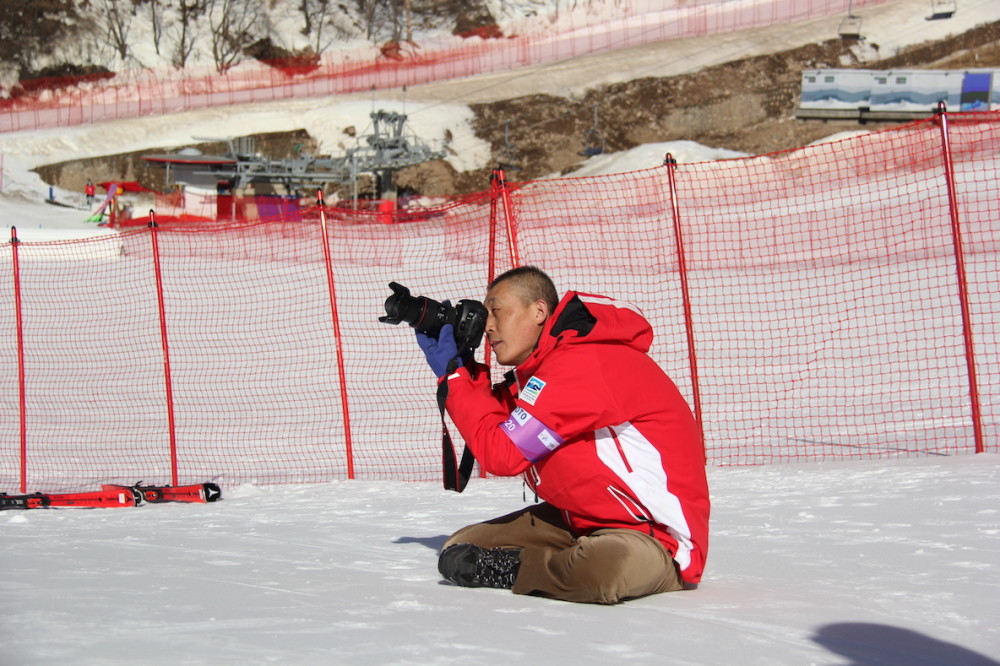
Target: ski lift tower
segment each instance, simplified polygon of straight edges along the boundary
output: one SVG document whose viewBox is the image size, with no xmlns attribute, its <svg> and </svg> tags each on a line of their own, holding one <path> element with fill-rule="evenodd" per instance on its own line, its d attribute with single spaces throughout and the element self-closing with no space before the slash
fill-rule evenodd
<svg viewBox="0 0 1000 666">
<path fill-rule="evenodd" d="M 376 197 L 396 200 L 393 171 L 446 157 L 445 150 L 433 150 L 417 136 L 406 131 L 407 115 L 379 110 L 370 114 L 374 128 L 373 133 L 364 137 L 366 145 L 358 145 L 339 157 L 319 158 L 303 153 L 292 159 L 274 160 L 256 153 L 253 139 L 249 137 L 222 139 L 200 139 L 204 141 L 224 141 L 228 148 L 224 156 L 152 155 L 142 157 L 154 165 L 166 168 L 169 182 L 172 168 L 175 172 L 184 166 L 187 176 L 198 177 L 200 186 L 224 186 L 231 191 L 241 190 L 253 183 L 270 183 L 282 186 L 289 195 L 304 187 L 323 187 L 329 184 L 352 185 L 353 197 L 357 201 L 357 182 L 360 174 L 370 173 L 376 178 Z"/>
<path fill-rule="evenodd" d="M 445 151 L 434 151 L 416 135 L 406 131 L 407 114 L 380 110 L 371 114 L 373 133 L 364 138 L 368 146 L 359 146 L 347 151 L 345 160 L 349 166 L 350 176 L 354 191 L 354 199 L 357 200 L 357 177 L 363 173 L 373 173 L 377 180 L 376 198 L 396 201 L 397 193 L 393 173 L 399 169 L 446 157 Z"/>
</svg>

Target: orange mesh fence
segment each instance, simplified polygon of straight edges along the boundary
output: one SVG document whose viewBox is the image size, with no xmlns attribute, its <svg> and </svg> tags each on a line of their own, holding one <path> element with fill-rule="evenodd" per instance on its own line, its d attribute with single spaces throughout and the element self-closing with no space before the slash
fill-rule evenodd
<svg viewBox="0 0 1000 666">
<path fill-rule="evenodd" d="M 0 487 L 53 488 L 97 482 L 222 480 L 228 483 L 300 483 L 349 478 L 423 480 L 440 479 L 441 424 L 435 401 L 435 382 L 408 327 L 377 323 L 392 280 L 434 300 L 482 299 L 489 278 L 517 263 L 540 265 L 561 288 L 615 296 L 640 306 L 655 327 L 652 356 L 672 376 L 698 413 L 710 465 L 996 452 L 1000 371 L 997 364 L 1000 114 L 954 114 L 888 131 L 784 153 L 718 162 L 662 166 L 625 174 L 507 184 L 498 178 L 487 192 L 384 224 L 385 213 L 310 208 L 289 221 L 164 226 L 75 242 L 6 244 L 0 260 Z"/>
<path fill-rule="evenodd" d="M 556 14 L 551 20 L 527 22 L 509 28 L 514 34 L 502 35 L 496 30 L 480 30 L 460 40 L 452 36 L 429 39 L 418 44 L 399 42 L 350 50 L 331 50 L 320 57 L 283 60 L 266 63 L 248 62 L 221 75 L 212 67 L 188 68 L 174 72 L 146 70 L 104 75 L 25 80 L 5 92 L 0 101 L 0 133 L 76 125 L 232 105 L 385 90 L 560 61 L 592 54 L 672 40 L 762 27 L 827 16 L 831 17 L 829 37 L 835 36 L 837 16 L 854 9 L 885 4 L 886 0 L 759 0 L 753 2 L 725 3 L 714 0 L 690 0 L 670 9 L 640 0 L 616 4 L 616 19 L 609 19 L 599 6 L 593 12 Z"/>
</svg>

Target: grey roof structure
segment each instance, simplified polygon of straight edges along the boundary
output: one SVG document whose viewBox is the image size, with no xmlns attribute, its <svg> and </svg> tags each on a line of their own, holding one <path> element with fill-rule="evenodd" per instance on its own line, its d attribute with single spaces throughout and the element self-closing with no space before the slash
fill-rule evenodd
<svg viewBox="0 0 1000 666">
<path fill-rule="evenodd" d="M 359 175 L 373 173 L 391 182 L 391 173 L 402 168 L 444 158 L 446 154 L 444 150 L 434 150 L 407 128 L 407 116 L 401 113 L 380 110 L 370 113 L 373 132 L 359 139 L 356 146 L 347 150 L 343 156 L 321 158 L 306 154 L 291 158 L 276 160 L 254 153 L 254 139 L 247 137 L 225 139 L 228 149 L 224 156 L 201 156 L 196 159 L 187 154 L 143 156 L 150 164 L 166 168 L 188 165 L 192 174 L 216 181 L 230 181 L 234 189 L 241 189 L 252 183 L 280 183 L 290 191 L 308 187 L 321 187 L 330 183 L 356 186 Z"/>
</svg>

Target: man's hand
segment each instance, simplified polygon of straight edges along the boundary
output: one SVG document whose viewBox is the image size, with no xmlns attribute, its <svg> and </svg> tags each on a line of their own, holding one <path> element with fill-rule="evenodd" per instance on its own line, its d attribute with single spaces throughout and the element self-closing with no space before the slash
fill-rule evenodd
<svg viewBox="0 0 1000 666">
<path fill-rule="evenodd" d="M 417 342 L 424 354 L 429 365 L 439 379 L 448 373 L 448 367 L 452 360 L 456 361 L 456 368 L 463 365 L 454 337 L 453 325 L 445 324 L 441 329 L 437 340 L 419 331 L 416 331 Z"/>
</svg>

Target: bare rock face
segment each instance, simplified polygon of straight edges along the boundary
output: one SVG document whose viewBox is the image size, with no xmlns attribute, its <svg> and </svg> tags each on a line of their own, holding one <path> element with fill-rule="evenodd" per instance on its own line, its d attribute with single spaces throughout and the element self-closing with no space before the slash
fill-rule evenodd
<svg viewBox="0 0 1000 666">
<path fill-rule="evenodd" d="M 471 35 L 488 36 L 487 28 L 496 25 L 496 20 L 486 7 L 477 2 L 458 2 L 451 4 L 456 5 L 454 12 L 455 23 L 452 33 L 456 35 Z"/>
<path fill-rule="evenodd" d="M 449 196 L 456 193 L 456 171 L 449 163 L 443 160 L 437 160 L 400 170 L 395 175 L 395 183 L 400 190 L 416 192 L 429 197 Z"/>
</svg>

